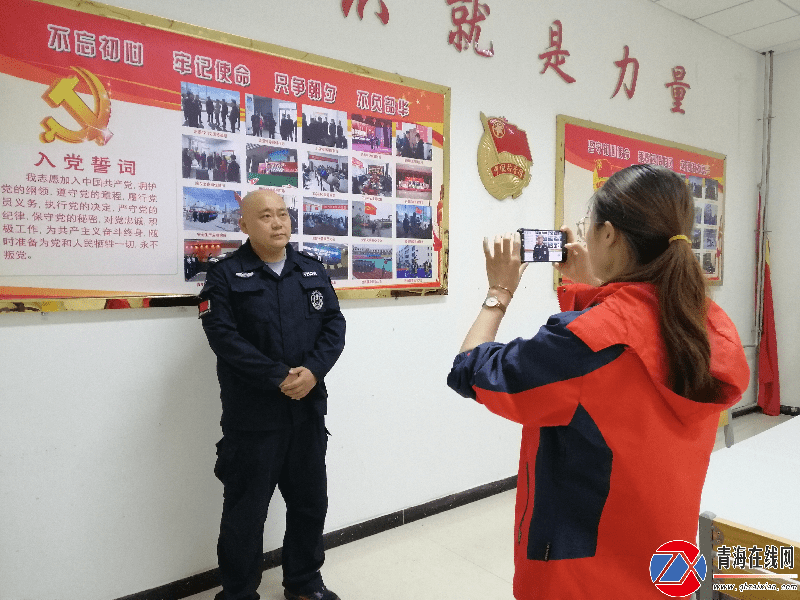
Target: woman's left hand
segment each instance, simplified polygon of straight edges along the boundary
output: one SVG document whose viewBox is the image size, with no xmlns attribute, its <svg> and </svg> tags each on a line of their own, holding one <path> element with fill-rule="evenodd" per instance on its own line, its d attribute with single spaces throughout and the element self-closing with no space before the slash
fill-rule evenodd
<svg viewBox="0 0 800 600">
<path fill-rule="evenodd" d="M 486 269 L 489 287 L 504 289 L 513 295 L 519 284 L 522 275 L 528 264 L 521 261 L 521 240 L 519 232 L 495 236 L 492 250 L 488 238 L 484 238 L 484 251 L 486 259 Z"/>
</svg>

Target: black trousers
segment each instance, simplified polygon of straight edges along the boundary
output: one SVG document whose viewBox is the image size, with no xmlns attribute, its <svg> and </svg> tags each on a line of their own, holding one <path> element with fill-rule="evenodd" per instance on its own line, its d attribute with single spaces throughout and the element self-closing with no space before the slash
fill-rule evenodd
<svg viewBox="0 0 800 600">
<path fill-rule="evenodd" d="M 263 432 L 246 432 L 226 431 L 222 440 L 217 445 L 216 475 L 224 485 L 224 499 L 218 546 L 218 559 L 225 600 L 257 600 L 262 575 L 263 535 L 270 500 L 277 485 L 287 506 L 285 533 L 282 552 L 283 586 L 296 593 L 306 593 L 318 589 L 322 584 L 320 569 L 324 561 L 322 536 L 327 508 L 327 484 L 325 460 L 328 436 L 321 416 L 279 430 Z"/>
</svg>

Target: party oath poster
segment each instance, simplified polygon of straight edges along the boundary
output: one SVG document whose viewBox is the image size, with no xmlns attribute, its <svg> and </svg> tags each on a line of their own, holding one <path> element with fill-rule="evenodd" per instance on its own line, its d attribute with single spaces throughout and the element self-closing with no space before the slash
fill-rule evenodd
<svg viewBox="0 0 800 600">
<path fill-rule="evenodd" d="M 203 286 L 207 270 L 247 240 L 239 227 L 239 200 L 252 190 L 269 189 L 283 196 L 292 218 L 292 245 L 322 261 L 341 297 L 366 297 L 399 293 L 446 293 L 447 192 L 446 188 L 448 88 L 364 68 L 99 4 L 62 0 L 0 0 L 0 96 L 7 115 L 0 146 L 0 191 L 2 234 L 0 261 L 0 299 L 165 294 L 195 295 Z"/>
</svg>

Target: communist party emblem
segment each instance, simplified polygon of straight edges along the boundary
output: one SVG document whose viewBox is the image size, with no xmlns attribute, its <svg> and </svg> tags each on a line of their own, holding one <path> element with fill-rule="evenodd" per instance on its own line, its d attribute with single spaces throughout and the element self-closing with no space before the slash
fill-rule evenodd
<svg viewBox="0 0 800 600">
<path fill-rule="evenodd" d="M 105 145 L 113 135 L 108 129 L 111 110 L 110 98 L 103 85 L 94 74 L 83 68 L 73 66 L 72 69 L 77 72 L 92 94 L 95 108 L 91 109 L 75 90 L 80 80 L 75 76 L 65 77 L 52 84 L 42 97 L 52 109 L 62 105 L 81 127 L 78 131 L 68 129 L 50 116 L 42 120 L 41 124 L 45 131 L 40 134 L 40 140 L 44 143 L 49 143 L 57 139 L 70 143 L 79 143 L 92 140 L 100 146 Z"/>
<path fill-rule="evenodd" d="M 488 118 L 481 112 L 484 133 L 478 147 L 478 168 L 480 177 L 487 191 L 498 200 L 510 196 L 515 199 L 530 182 L 530 169 L 532 159 L 525 131 L 510 123 L 505 118 L 499 117 Z"/>
</svg>

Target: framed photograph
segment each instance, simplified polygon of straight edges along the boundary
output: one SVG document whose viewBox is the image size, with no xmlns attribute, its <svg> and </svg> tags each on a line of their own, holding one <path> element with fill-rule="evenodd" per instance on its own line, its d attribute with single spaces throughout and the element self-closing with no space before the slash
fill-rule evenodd
<svg viewBox="0 0 800 600">
<path fill-rule="evenodd" d="M 557 118 L 556 194 L 555 228 L 566 225 L 576 230 L 578 222 L 585 217 L 590 197 L 614 173 L 634 164 L 653 164 L 669 168 L 685 178 L 695 202 L 694 227 L 690 237 L 694 253 L 711 285 L 722 285 L 725 179 L 726 155 L 562 115 Z M 560 275 L 556 272 L 554 286 L 561 285 Z"/>
<path fill-rule="evenodd" d="M 18 0 L 4 21 L 0 73 L 0 98 L 16 110 L 6 126 L 1 164 L 3 252 L 0 256 L 0 310 L 69 310 L 117 306 L 146 307 L 167 302 L 189 303 L 203 287 L 207 268 L 247 240 L 239 225 L 239 200 L 251 191 L 269 188 L 285 198 L 292 220 L 292 245 L 324 263 L 340 299 L 447 293 L 449 138 L 450 88 L 99 3 L 76 0 Z"/>
</svg>

